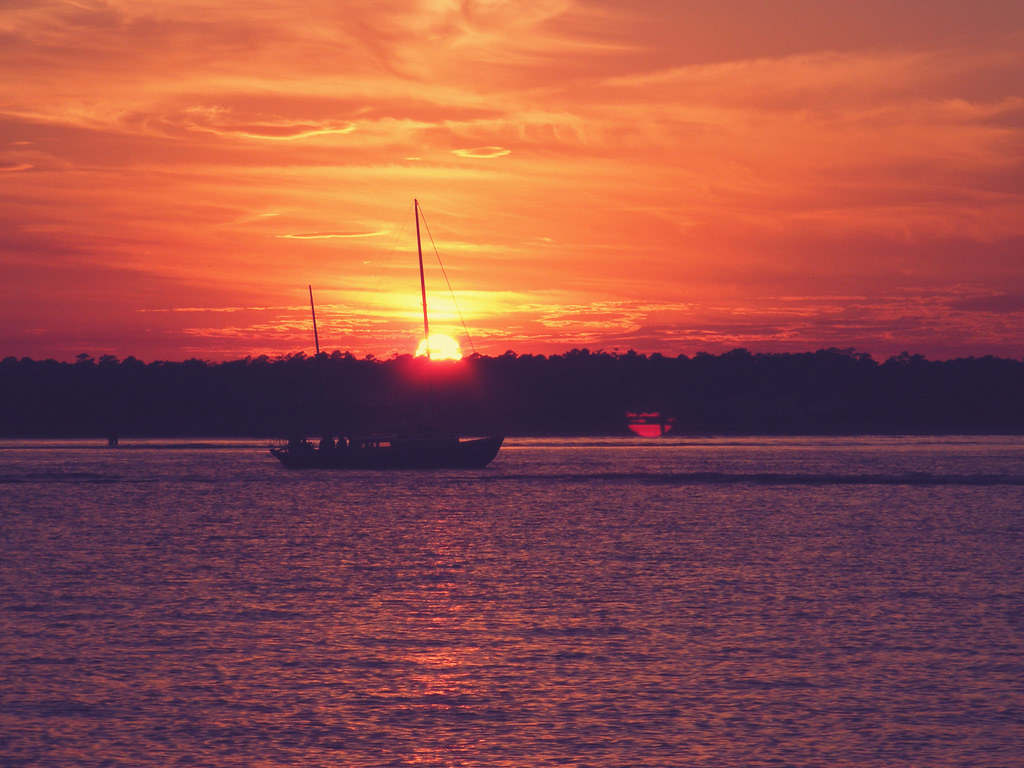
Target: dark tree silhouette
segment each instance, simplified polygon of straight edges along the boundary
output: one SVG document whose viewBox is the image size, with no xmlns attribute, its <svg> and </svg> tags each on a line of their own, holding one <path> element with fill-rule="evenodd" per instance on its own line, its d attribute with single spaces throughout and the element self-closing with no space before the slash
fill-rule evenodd
<svg viewBox="0 0 1024 768">
<path fill-rule="evenodd" d="M 440 426 L 469 434 L 499 431 L 509 434 L 626 434 L 625 411 L 658 411 L 676 417 L 676 434 L 1024 433 L 1024 361 L 989 357 L 934 361 L 904 352 L 881 363 L 855 350 L 830 349 L 796 354 L 755 354 L 741 348 L 721 355 L 667 356 L 574 349 L 561 355 L 473 355 L 458 363 L 427 363 L 406 354 L 384 361 L 340 352 L 320 355 L 327 398 L 327 428 L 333 432 L 411 428 L 434 415 Z M 323 428 L 316 375 L 316 359 L 301 352 L 273 359 L 263 356 L 221 363 L 198 360 L 142 362 L 134 358 L 79 355 L 73 363 L 8 357 L 0 362 L 0 436 L 107 436 L 114 428 L 123 436 L 283 436 L 298 429 L 313 436 Z"/>
</svg>

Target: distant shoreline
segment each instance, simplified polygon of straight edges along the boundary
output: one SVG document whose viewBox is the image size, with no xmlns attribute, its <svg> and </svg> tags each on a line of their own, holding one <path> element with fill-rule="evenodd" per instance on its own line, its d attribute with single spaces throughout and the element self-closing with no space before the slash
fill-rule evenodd
<svg viewBox="0 0 1024 768">
<path fill-rule="evenodd" d="M 1024 431 L 1004 432 L 933 432 L 814 433 L 732 433 L 710 434 L 670 434 L 663 437 L 642 437 L 627 433 L 594 434 L 506 434 L 506 440 L 613 440 L 650 446 L 659 444 L 674 445 L 688 441 L 718 441 L 734 439 L 750 440 L 763 439 L 819 439 L 872 438 L 886 439 L 953 438 L 979 438 L 1024 437 Z M 282 442 L 286 438 L 275 436 L 190 436 L 178 438 L 163 436 L 134 435 L 121 437 L 117 446 L 108 445 L 107 438 L 100 436 L 62 435 L 0 435 L 0 450 L 11 448 L 8 444 L 28 442 L 78 444 L 82 446 L 116 450 L 182 449 L 210 449 L 264 443 L 269 445 Z M 316 437 L 315 432 L 307 436 Z"/>
<path fill-rule="evenodd" d="M 291 434 L 323 435 L 412 432 L 428 426 L 464 435 L 577 436 L 628 437 L 627 413 L 657 413 L 674 423 L 672 437 L 743 436 L 1024 435 L 1024 361 L 990 357 L 935 361 L 908 352 L 881 362 L 854 350 L 829 349 L 806 353 L 754 354 L 741 348 L 721 355 L 677 356 L 577 351 L 547 357 L 530 355 L 472 356 L 456 363 L 434 363 L 407 355 L 383 361 L 340 354 L 247 359 L 218 364 L 195 360 L 176 363 L 84 358 L 75 363 L 6 358 L 0 362 L 0 437 L 128 438 L 136 436 L 182 441 L 211 437 L 283 438 Z M 317 383 L 322 375 L 323 401 Z"/>
</svg>

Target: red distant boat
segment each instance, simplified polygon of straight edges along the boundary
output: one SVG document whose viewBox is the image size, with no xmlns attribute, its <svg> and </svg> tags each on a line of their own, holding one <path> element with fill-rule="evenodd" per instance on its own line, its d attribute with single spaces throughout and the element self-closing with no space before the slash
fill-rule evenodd
<svg viewBox="0 0 1024 768">
<path fill-rule="evenodd" d="M 628 428 L 636 434 L 643 437 L 661 437 L 669 433 L 675 421 L 674 417 L 667 417 L 657 412 L 646 412 L 642 413 L 632 412 L 627 412 L 626 416 Z"/>
</svg>

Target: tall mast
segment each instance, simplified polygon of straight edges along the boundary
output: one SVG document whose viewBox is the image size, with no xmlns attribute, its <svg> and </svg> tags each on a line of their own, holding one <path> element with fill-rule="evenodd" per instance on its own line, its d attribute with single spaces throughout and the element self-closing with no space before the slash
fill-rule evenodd
<svg viewBox="0 0 1024 768">
<path fill-rule="evenodd" d="M 429 329 L 423 260 L 421 239 L 420 232 L 420 223 L 418 199 L 414 199 L 414 206 L 417 240 L 417 244 L 423 313 L 424 337 L 425 350 L 427 359 L 430 360 L 429 334 Z"/>
<path fill-rule="evenodd" d="M 424 344 L 428 370 L 427 374 L 429 397 L 428 402 L 430 425 L 436 432 L 437 429 L 437 419 L 434 384 L 431 361 L 431 355 L 429 343 L 429 329 L 422 248 L 420 232 L 420 219 L 418 199 L 414 199 L 414 208 L 416 223 L 417 245 L 420 275 L 424 330 Z"/>
<path fill-rule="evenodd" d="M 319 356 L 320 352 L 314 302 L 311 285 L 308 285 L 314 334 L 316 356 L 316 360 L 322 428 L 325 436 L 327 432 L 326 408 L 322 372 L 322 363 Z"/>
</svg>

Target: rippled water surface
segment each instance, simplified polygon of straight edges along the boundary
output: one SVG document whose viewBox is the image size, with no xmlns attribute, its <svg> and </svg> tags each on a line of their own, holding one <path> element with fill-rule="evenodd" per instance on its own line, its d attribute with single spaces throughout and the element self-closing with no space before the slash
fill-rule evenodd
<svg viewBox="0 0 1024 768">
<path fill-rule="evenodd" d="M 15 766 L 1010 766 L 1024 765 L 1024 517 L 1024 438 L 862 438 L 820 439 L 509 441 L 490 468 L 472 472 L 288 472 L 256 442 L 139 443 L 112 450 L 86 443 L 0 443 L 0 765 Z"/>
</svg>

